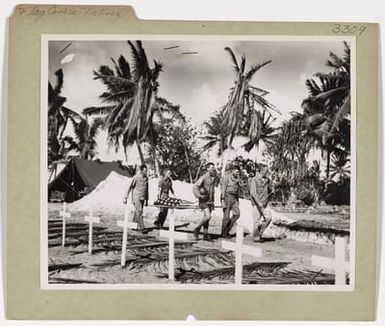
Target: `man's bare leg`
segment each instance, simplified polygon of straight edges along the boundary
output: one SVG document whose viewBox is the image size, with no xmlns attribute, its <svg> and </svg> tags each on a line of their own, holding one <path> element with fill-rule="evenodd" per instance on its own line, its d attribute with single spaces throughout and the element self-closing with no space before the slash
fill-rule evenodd
<svg viewBox="0 0 385 326">
<path fill-rule="evenodd" d="M 194 230 L 194 237 L 197 241 L 198 240 L 201 227 L 203 226 L 204 230 L 204 234 L 207 234 L 208 232 L 209 220 L 210 222 L 211 217 L 211 213 L 209 208 L 206 208 L 202 210 L 203 214 L 203 217 Z"/>
</svg>

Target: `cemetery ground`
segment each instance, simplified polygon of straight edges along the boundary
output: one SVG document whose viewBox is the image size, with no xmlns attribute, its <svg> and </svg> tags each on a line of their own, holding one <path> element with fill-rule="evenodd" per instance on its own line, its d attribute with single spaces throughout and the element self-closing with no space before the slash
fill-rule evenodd
<svg viewBox="0 0 385 326">
<path fill-rule="evenodd" d="M 117 226 L 118 216 L 100 216 L 100 223 L 93 224 L 92 253 L 89 253 L 89 225 L 85 220 L 86 213 L 76 213 L 66 220 L 66 243 L 62 248 L 62 220 L 59 215 L 63 204 L 49 204 L 49 215 L 48 230 L 49 284 L 79 284 L 84 283 L 99 284 L 146 284 L 169 283 L 168 274 L 168 239 L 159 237 L 159 230 L 152 227 L 156 216 L 153 210 L 144 209 L 145 222 L 148 233 L 142 234 L 134 230 L 128 230 L 125 268 L 121 268 L 122 227 Z M 351 218 L 346 213 L 347 207 L 339 209 L 325 207 L 315 212 L 300 209 L 295 212 L 285 212 L 283 220 L 276 218 L 266 232 L 265 241 L 260 243 L 253 243 L 251 235 L 245 235 L 242 243 L 262 250 L 261 258 L 243 254 L 243 284 L 335 284 L 334 270 L 312 265 L 312 255 L 335 259 L 334 240 L 336 236 L 348 237 Z M 187 233 L 187 240 L 175 240 L 175 283 L 198 284 L 234 284 L 235 252 L 223 248 L 223 239 L 219 237 L 221 221 L 217 218 L 212 218 L 209 231 L 213 239 L 209 241 L 194 241 L 192 230 L 201 216 L 200 210 L 191 210 L 191 217 L 189 221 L 178 219 L 178 210 L 168 214 L 175 214 L 175 231 Z M 233 237 L 230 241 L 235 243 L 237 238 Z M 167 229 L 169 217 L 164 225 Z M 345 254 L 349 261 L 349 250 Z"/>
</svg>

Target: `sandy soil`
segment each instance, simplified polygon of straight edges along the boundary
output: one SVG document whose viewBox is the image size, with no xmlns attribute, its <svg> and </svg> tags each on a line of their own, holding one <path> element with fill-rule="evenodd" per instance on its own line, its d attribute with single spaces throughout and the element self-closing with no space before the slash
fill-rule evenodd
<svg viewBox="0 0 385 326">
<path fill-rule="evenodd" d="M 142 235 L 134 231 L 129 231 L 126 269 L 122 269 L 120 265 L 121 249 L 121 233 L 112 234 L 111 232 L 121 232 L 121 228 L 116 226 L 117 216 L 102 217 L 102 225 L 105 229 L 95 229 L 93 254 L 87 253 L 88 233 L 88 228 L 84 221 L 85 214 L 78 213 L 71 216 L 68 226 L 68 243 L 76 241 L 76 245 L 70 244 L 63 248 L 59 246 L 50 246 L 48 251 L 51 270 L 49 279 L 51 283 L 102 283 L 106 284 L 117 283 L 138 283 L 142 284 L 167 283 L 168 263 L 168 249 L 167 240 L 159 238 L 159 230 L 149 229 L 148 234 Z M 214 217 L 210 225 L 210 232 L 214 237 L 214 241 L 193 241 L 192 230 L 200 217 L 200 211 L 191 211 L 191 217 L 188 221 L 189 225 L 178 228 L 179 231 L 188 233 L 189 241 L 176 243 L 176 256 L 182 257 L 176 261 L 177 270 L 176 275 L 181 271 L 196 271 L 203 272 L 217 269 L 233 267 L 234 257 L 232 253 L 222 249 L 221 244 L 222 239 L 218 238 L 220 231 L 220 219 Z M 334 246 L 330 245 L 311 243 L 285 238 L 269 237 L 262 243 L 255 244 L 249 235 L 244 238 L 244 244 L 261 247 L 264 255 L 260 258 L 244 255 L 243 260 L 244 265 L 259 262 L 289 263 L 284 270 L 309 272 L 316 273 L 322 269 L 311 265 L 311 256 L 316 255 L 330 257 L 334 257 Z M 56 220 L 56 224 L 50 222 L 50 244 L 60 243 L 60 220 L 57 215 L 62 206 L 58 204 L 49 204 L 49 221 Z M 153 227 L 154 216 L 145 216 L 146 227 Z M 180 226 L 186 222 L 186 217 L 179 219 L 176 213 L 176 227 Z M 66 269 L 66 264 L 82 264 L 78 267 Z M 231 277 L 222 282 L 230 283 L 234 280 Z M 303 215 L 309 217 L 309 213 L 289 213 Z M 333 272 L 325 269 L 321 272 L 330 273 Z"/>
</svg>

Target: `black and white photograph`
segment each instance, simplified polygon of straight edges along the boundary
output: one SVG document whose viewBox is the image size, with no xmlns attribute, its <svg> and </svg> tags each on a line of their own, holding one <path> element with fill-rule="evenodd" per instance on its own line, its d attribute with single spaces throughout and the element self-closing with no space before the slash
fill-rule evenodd
<svg viewBox="0 0 385 326">
<path fill-rule="evenodd" d="M 41 108 L 41 287 L 47 289 L 155 289 L 223 289 L 354 290 L 355 210 L 355 43 L 353 37 L 329 36 L 248 36 L 44 35 L 42 39 Z"/>
</svg>

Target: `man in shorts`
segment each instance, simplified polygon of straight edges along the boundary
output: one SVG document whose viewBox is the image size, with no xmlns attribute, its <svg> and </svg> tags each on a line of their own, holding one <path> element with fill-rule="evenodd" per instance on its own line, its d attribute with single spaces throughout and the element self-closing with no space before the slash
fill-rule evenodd
<svg viewBox="0 0 385 326">
<path fill-rule="evenodd" d="M 270 181 L 267 174 L 267 166 L 263 164 L 259 164 L 259 171 L 254 167 L 249 170 L 249 183 L 250 197 L 252 208 L 252 212 L 254 221 L 254 225 L 255 229 L 253 233 L 253 242 L 261 242 L 263 233 L 270 224 L 272 219 L 270 212 L 266 209 L 268 205 Z"/>
<path fill-rule="evenodd" d="M 209 223 L 214 206 L 215 185 L 216 169 L 213 163 L 208 163 L 206 166 L 206 173 L 199 178 L 193 187 L 193 194 L 197 197 L 199 202 L 199 206 L 203 213 L 203 217 L 194 230 L 194 238 L 198 241 L 201 227 L 203 226 L 203 239 L 209 241 L 211 239 L 208 233 Z"/>
</svg>

